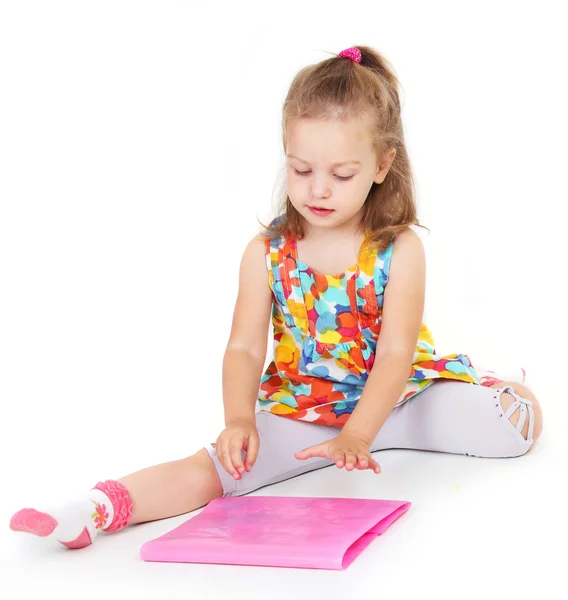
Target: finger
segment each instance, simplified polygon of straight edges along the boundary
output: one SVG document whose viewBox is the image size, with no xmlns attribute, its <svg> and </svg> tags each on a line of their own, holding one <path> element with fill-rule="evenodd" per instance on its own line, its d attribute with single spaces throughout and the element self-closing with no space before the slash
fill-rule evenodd
<svg viewBox="0 0 568 600">
<path fill-rule="evenodd" d="M 358 453 L 357 456 L 357 461 L 356 468 L 363 470 L 367 469 L 369 466 L 369 460 L 368 456 L 362 453 Z"/>
<path fill-rule="evenodd" d="M 235 474 L 237 475 L 236 479 L 239 479 L 241 475 L 240 475 L 244 470 L 242 455 L 243 442 L 242 438 L 236 438 L 238 439 L 231 440 L 229 448 L 230 459 L 235 470 Z"/>
<path fill-rule="evenodd" d="M 338 468 L 342 468 L 345 464 L 345 452 L 342 450 L 336 450 L 333 455 L 332 460 L 334 461 Z"/>
<path fill-rule="evenodd" d="M 250 436 L 247 445 L 247 451 L 245 463 L 245 467 L 247 471 L 251 471 L 250 470 L 256 461 L 258 454 L 260 442 L 258 433 L 255 430 Z"/>
<path fill-rule="evenodd" d="M 354 452 L 348 451 L 345 455 L 346 457 L 346 461 L 345 466 L 346 470 L 350 471 L 354 469 L 357 462 L 357 454 Z"/>
<path fill-rule="evenodd" d="M 296 457 L 301 460 L 316 456 L 323 456 L 322 451 L 320 445 L 309 447 L 295 454 Z"/>
<path fill-rule="evenodd" d="M 234 476 L 236 472 L 231 460 L 228 445 L 226 442 L 222 442 L 217 448 L 217 455 L 221 464 L 226 471 L 229 475 Z"/>
<path fill-rule="evenodd" d="M 381 468 L 378 462 L 371 458 L 369 462 L 369 468 L 371 469 L 377 474 L 381 472 Z"/>
</svg>

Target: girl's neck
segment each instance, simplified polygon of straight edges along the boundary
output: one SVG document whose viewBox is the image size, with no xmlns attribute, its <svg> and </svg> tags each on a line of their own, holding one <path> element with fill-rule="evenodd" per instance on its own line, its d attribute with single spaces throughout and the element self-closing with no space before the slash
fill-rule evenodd
<svg viewBox="0 0 568 600">
<path fill-rule="evenodd" d="M 304 237 L 296 242 L 296 256 L 299 261 L 309 266 L 312 270 L 322 275 L 338 276 L 338 274 L 344 274 L 358 263 L 365 239 L 360 229 L 356 227 L 312 228 L 308 227 Z"/>
<path fill-rule="evenodd" d="M 311 226 L 308 222 L 304 220 L 303 227 L 305 240 L 318 241 L 325 243 L 332 240 L 347 239 L 359 239 L 363 237 L 364 233 L 364 226 L 359 222 L 347 223 L 338 227 L 328 228 L 320 228 Z"/>
</svg>

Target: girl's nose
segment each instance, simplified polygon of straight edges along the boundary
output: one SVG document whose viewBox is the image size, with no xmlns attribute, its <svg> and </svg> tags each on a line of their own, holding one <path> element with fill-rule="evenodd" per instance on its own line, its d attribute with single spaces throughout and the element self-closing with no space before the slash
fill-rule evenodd
<svg viewBox="0 0 568 600">
<path fill-rule="evenodd" d="M 317 200 L 322 199 L 327 199 L 330 195 L 330 191 L 329 186 L 326 182 L 322 180 L 318 180 L 314 179 L 311 189 L 310 193 L 312 198 Z"/>
</svg>

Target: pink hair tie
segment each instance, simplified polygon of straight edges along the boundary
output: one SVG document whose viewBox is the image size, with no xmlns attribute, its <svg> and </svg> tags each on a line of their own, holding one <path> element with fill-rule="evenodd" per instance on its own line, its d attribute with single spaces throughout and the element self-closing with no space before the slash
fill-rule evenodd
<svg viewBox="0 0 568 600">
<path fill-rule="evenodd" d="M 351 47 L 342 51 L 337 55 L 340 57 L 347 57 L 357 63 L 360 63 L 362 57 L 359 48 L 355 47 Z"/>
</svg>

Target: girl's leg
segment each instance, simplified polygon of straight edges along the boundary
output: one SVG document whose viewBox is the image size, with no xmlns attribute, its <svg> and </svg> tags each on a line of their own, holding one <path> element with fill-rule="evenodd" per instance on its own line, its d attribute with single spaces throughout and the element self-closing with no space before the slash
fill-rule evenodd
<svg viewBox="0 0 568 600">
<path fill-rule="evenodd" d="M 297 421 L 262 411 L 255 416 L 260 439 L 259 453 L 251 471 L 243 473 L 241 479 L 236 480 L 227 473 L 218 460 L 213 443 L 189 458 L 147 468 L 115 481 L 104 482 L 73 503 L 50 511 L 40 512 L 33 509 L 22 509 L 12 518 L 11 527 L 17 531 L 26 531 L 42 536 L 52 535 L 71 549 L 83 547 L 91 543 L 98 531 L 115 531 L 129 524 L 164 518 L 186 513 L 198 508 L 221 496 L 240 496 L 254 490 L 333 463 L 327 459 L 313 458 L 300 461 L 294 455 L 299 449 L 330 439 L 338 434 L 338 428 Z"/>
<path fill-rule="evenodd" d="M 11 528 L 17 531 L 28 531 L 41 536 L 52 535 L 71 549 L 89 545 L 99 531 L 115 531 L 127 525 L 184 514 L 207 504 L 218 496 L 238 496 L 310 471 L 332 465 L 333 461 L 317 457 L 301 461 L 293 455 L 299 449 L 323 442 L 336 436 L 340 430 L 334 427 L 288 419 L 263 411 L 256 416 L 260 442 L 258 457 L 250 472 L 243 472 L 241 480 L 234 480 L 219 463 L 214 445 L 210 445 L 188 458 L 147 468 L 115 481 L 103 482 L 73 503 L 48 512 L 24 509 L 12 517 Z M 511 457 L 525 454 L 542 430 L 542 416 L 538 402 L 531 392 L 519 384 L 504 385 L 494 388 L 441 379 L 402 405 L 393 410 L 371 446 L 372 451 L 391 448 L 405 448 L 438 451 L 484 457 Z"/>
<path fill-rule="evenodd" d="M 111 480 L 99 483 L 90 491 L 66 505 L 43 511 L 27 508 L 21 510 L 13 516 L 10 525 L 13 530 L 33 533 L 42 537 L 52 536 L 69 548 L 81 548 L 91 544 L 100 531 L 116 531 L 129 524 L 155 520 L 187 513 L 208 504 L 211 500 L 222 495 L 222 485 L 214 465 L 205 448 L 185 459 L 164 463 L 141 470 L 116 481 Z"/>
<path fill-rule="evenodd" d="M 516 457 L 526 453 L 540 434 L 542 427 L 542 415 L 539 403 L 530 390 L 518 383 L 501 382 L 492 387 L 488 387 L 450 380 L 437 380 L 434 384 L 392 411 L 371 446 L 372 451 L 393 448 L 404 448 L 446 452 L 481 457 Z"/>
<path fill-rule="evenodd" d="M 133 503 L 132 524 L 167 518 L 190 512 L 207 504 L 213 499 L 222 495 L 223 491 L 220 479 L 206 451 L 203 447 L 200 451 L 190 457 L 149 467 L 124 477 L 119 480 L 128 490 Z"/>
<path fill-rule="evenodd" d="M 451 380 L 439 380 L 421 393 L 393 410 L 371 446 L 371 451 L 393 448 L 429 450 L 485 457 L 521 456 L 532 446 L 527 437 L 535 441 L 540 433 L 542 418 L 539 405 L 534 395 L 520 384 L 503 385 L 498 389 Z M 250 472 L 244 472 L 240 480 L 234 480 L 220 464 L 213 444 L 207 448 L 223 486 L 223 496 L 240 496 L 265 486 L 314 470 L 333 465 L 333 461 L 317 457 L 300 461 L 293 454 L 303 448 L 321 443 L 338 435 L 339 428 L 290 419 L 262 411 L 256 414 L 260 443 L 258 457 Z M 513 385 L 521 391 L 522 395 L 514 391 Z"/>
</svg>

